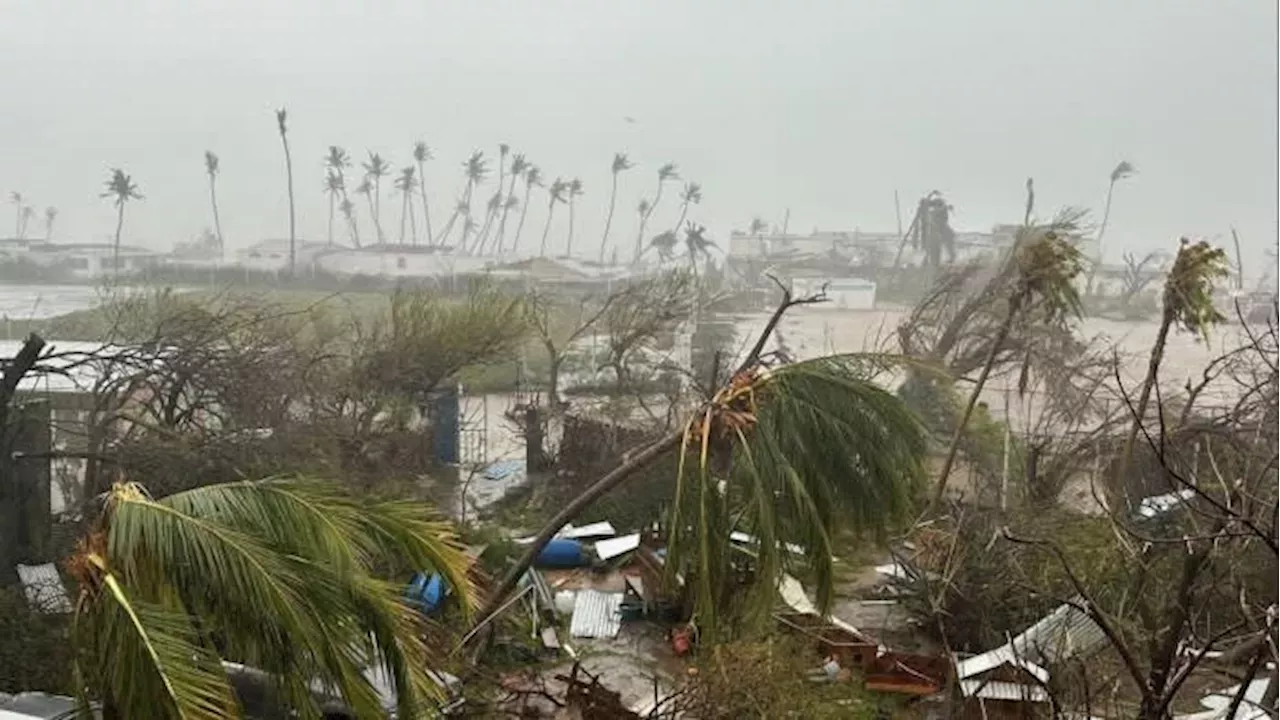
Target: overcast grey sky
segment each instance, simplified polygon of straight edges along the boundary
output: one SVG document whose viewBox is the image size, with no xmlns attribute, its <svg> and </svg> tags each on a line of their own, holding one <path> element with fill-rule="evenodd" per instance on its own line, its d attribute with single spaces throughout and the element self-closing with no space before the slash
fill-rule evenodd
<svg viewBox="0 0 1280 720">
<path fill-rule="evenodd" d="M 272 109 L 289 108 L 301 237 L 324 239 L 326 219 L 320 160 L 329 144 L 385 153 L 397 167 L 409 162 L 412 142 L 422 138 L 437 151 L 427 177 L 437 224 L 460 185 L 460 163 L 473 148 L 494 155 L 499 141 L 525 152 L 549 175 L 580 176 L 587 186 L 578 215 L 579 244 L 599 242 L 613 151 L 627 151 L 639 166 L 622 176 L 614 238 L 632 242 L 638 198 L 653 195 L 656 166 L 670 160 L 704 186 L 704 203 L 691 213 L 719 241 L 756 214 L 776 223 L 790 207 L 793 228 L 893 230 L 895 188 L 907 212 L 914 198 L 937 187 L 955 203 L 958 228 L 981 229 L 1020 217 L 1024 179 L 1034 175 L 1041 207 L 1073 204 L 1101 210 L 1108 172 L 1122 158 L 1136 164 L 1140 174 L 1118 187 L 1108 236 L 1116 248 L 1172 247 L 1177 234 L 1225 235 L 1234 222 L 1256 258 L 1277 235 L 1277 3 L 1273 0 L 861 0 L 673 0 L 619 1 L 245 0 L 4 0 L 0 14 L 0 188 L 61 209 L 56 240 L 104 240 L 113 229 L 113 210 L 98 194 L 109 167 L 124 167 L 147 197 L 129 210 L 124 242 L 165 248 L 211 224 L 201 154 L 209 148 L 221 155 L 220 201 L 229 245 L 288 235 L 283 165 Z M 535 196 L 524 243 L 541 229 L 546 196 Z M 384 225 L 398 226 L 398 201 L 384 189 Z M 650 226 L 674 223 L 676 207 L 670 194 Z M 553 231 L 553 245 L 564 244 L 564 216 Z"/>
</svg>

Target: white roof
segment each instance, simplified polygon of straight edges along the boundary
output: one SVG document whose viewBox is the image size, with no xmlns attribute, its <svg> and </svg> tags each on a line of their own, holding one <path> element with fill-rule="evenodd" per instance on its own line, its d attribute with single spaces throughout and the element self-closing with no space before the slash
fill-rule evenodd
<svg viewBox="0 0 1280 720">
<path fill-rule="evenodd" d="M 1049 701 L 1049 695 L 1041 686 L 1001 681 L 961 680 L 961 691 L 965 697 L 976 697 L 987 700 L 1024 701 L 1042 703 Z"/>
<path fill-rule="evenodd" d="M 1043 682 L 1048 682 L 1049 678 L 1048 671 L 1027 659 L 1020 657 L 1011 646 L 1006 645 L 989 652 L 956 662 L 956 672 L 957 678 L 962 680 L 972 678 L 1005 665 L 1017 668 L 1021 668 Z"/>
</svg>

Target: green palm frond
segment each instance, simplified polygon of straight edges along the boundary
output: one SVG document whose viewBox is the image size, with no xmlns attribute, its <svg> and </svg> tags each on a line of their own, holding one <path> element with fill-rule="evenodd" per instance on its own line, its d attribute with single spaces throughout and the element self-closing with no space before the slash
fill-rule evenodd
<svg viewBox="0 0 1280 720">
<path fill-rule="evenodd" d="M 1207 341 L 1208 333 L 1212 326 L 1226 320 L 1212 302 L 1216 282 L 1229 276 L 1229 266 L 1224 249 L 1214 247 L 1204 241 L 1193 243 L 1183 238 L 1165 284 L 1164 297 L 1165 312 L 1170 313 L 1175 324 Z"/>
<path fill-rule="evenodd" d="M 80 603 L 91 614 L 77 621 L 76 629 L 95 627 L 98 633 L 87 641 L 111 652 L 97 654 L 98 663 L 90 669 L 91 676 L 118 690 L 114 699 L 123 708 L 153 708 L 154 716 L 215 719 L 227 717 L 236 706 L 228 681 L 221 669 L 218 657 L 199 644 L 195 631 L 187 615 L 172 608 L 132 599 L 99 555 L 93 555 L 85 559 L 98 570 L 100 580 L 89 603 Z"/>
<path fill-rule="evenodd" d="M 354 499 L 337 486 L 313 480 L 276 478 L 207 486 L 153 500 L 137 485 L 116 485 L 102 517 L 101 563 L 86 562 L 95 553 L 82 553 L 72 564 L 83 588 L 117 587 L 133 607 L 148 609 L 128 615 L 138 639 L 128 646 L 120 643 L 122 617 L 102 590 L 83 596 L 79 623 L 90 636 L 101 669 L 128 660 L 151 675 L 97 673 L 96 692 L 131 717 L 226 717 L 226 713 L 198 713 L 222 700 L 226 678 L 217 661 L 223 658 L 258 668 L 274 679 L 293 707 L 315 711 L 312 681 L 332 690 L 361 717 L 379 714 L 382 703 L 368 676 L 372 668 L 384 668 L 394 683 L 404 718 L 416 716 L 441 692 L 428 673 L 432 660 L 420 637 L 421 618 L 403 601 L 401 584 L 379 578 L 376 573 L 407 565 L 423 572 L 441 572 L 468 613 L 475 600 L 467 571 L 469 563 L 449 525 L 416 503 L 369 503 Z M 169 685 L 173 708 L 159 716 L 143 701 Z M 172 622 L 173 617 L 190 618 L 195 630 Z M 193 660 L 174 665 L 174 652 Z"/>
<path fill-rule="evenodd" d="M 909 515 L 912 497 L 921 479 L 926 436 L 920 423 L 898 398 L 869 380 L 882 358 L 854 355 L 827 357 L 772 369 L 755 369 L 739 377 L 689 422 L 677 482 L 677 494 L 669 519 L 669 570 L 693 575 L 696 611 L 701 626 L 717 626 L 730 597 L 725 595 L 731 574 L 729 534 L 736 529 L 753 535 L 760 541 L 753 549 L 755 579 L 733 601 L 748 622 L 767 618 L 782 571 L 803 571 L 814 579 L 820 608 L 828 608 L 834 591 L 831 539 L 837 528 L 877 535 Z M 805 550 L 802 557 L 786 551 L 788 542 Z"/>
</svg>

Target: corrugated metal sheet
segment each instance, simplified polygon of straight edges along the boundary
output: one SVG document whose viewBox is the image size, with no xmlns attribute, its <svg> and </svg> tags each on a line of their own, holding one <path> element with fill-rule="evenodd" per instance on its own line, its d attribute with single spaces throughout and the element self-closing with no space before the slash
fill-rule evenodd
<svg viewBox="0 0 1280 720">
<path fill-rule="evenodd" d="M 1043 664 L 1057 664 L 1080 655 L 1088 655 L 1104 646 L 1108 640 L 1102 630 L 1088 615 L 1073 604 L 1065 603 L 1012 640 L 1010 644 L 1016 655 Z M 1083 602 L 1077 599 L 1076 604 Z"/>
<path fill-rule="evenodd" d="M 962 693 L 967 697 L 975 697 L 986 700 L 1020 701 L 1042 703 L 1050 701 L 1046 691 L 1041 687 L 1019 683 L 998 681 L 984 682 L 980 680 L 963 680 L 961 684 Z"/>
<path fill-rule="evenodd" d="M 577 591 L 570 631 L 572 637 L 589 638 L 612 638 L 617 636 L 621 626 L 620 609 L 623 598 L 623 593 L 605 593 L 590 589 Z"/>
<path fill-rule="evenodd" d="M 39 612 L 52 614 L 59 613 L 69 613 L 74 610 L 54 563 L 47 563 L 40 565 L 15 565 L 28 603 L 31 608 Z"/>
</svg>

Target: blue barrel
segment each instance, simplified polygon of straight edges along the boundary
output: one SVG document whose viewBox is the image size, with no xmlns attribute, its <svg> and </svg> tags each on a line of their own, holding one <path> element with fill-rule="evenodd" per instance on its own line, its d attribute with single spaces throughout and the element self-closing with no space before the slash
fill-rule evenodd
<svg viewBox="0 0 1280 720">
<path fill-rule="evenodd" d="M 536 564 L 545 567 L 579 567 L 587 564 L 587 558 L 584 550 L 584 546 L 580 541 L 560 538 L 551 540 L 543 549 L 536 559 Z"/>
<path fill-rule="evenodd" d="M 432 573 L 429 577 L 421 573 L 416 573 L 412 579 L 405 593 L 406 599 L 425 613 L 431 613 L 439 608 L 449 593 L 449 585 L 439 573 Z"/>
</svg>

